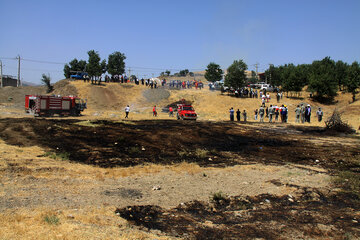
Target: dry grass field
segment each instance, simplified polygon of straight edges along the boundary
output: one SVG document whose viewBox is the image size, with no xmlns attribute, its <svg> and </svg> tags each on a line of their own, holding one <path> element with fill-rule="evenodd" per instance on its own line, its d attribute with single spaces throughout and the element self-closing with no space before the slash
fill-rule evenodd
<svg viewBox="0 0 360 240">
<path fill-rule="evenodd" d="M 236 98 L 215 91 L 190 89 L 186 90 L 151 90 L 141 85 L 112 83 L 96 86 L 79 81 L 57 83 L 55 87 L 56 94 L 72 94 L 88 100 L 88 107 L 80 117 L 36 119 L 23 113 L 23 94 L 44 93 L 43 88 L 0 88 L 0 239 L 241 239 L 245 238 L 272 239 L 355 239 L 360 237 L 360 207 L 356 200 L 359 196 L 360 142 L 359 138 L 360 114 L 360 101 L 350 104 L 351 95 L 339 93 L 332 104 L 327 105 L 312 101 L 306 92 L 302 92 L 303 99 L 283 98 L 280 103 L 289 106 L 289 124 L 260 124 L 253 119 L 253 111 L 260 106 L 260 99 Z M 341 112 L 344 120 L 357 130 L 357 134 L 347 135 L 324 131 L 324 122 L 318 123 L 313 115 L 311 124 L 295 124 L 293 111 L 296 105 L 302 102 L 311 105 L 315 109 L 320 106 L 325 113 L 324 120 L 336 109 Z M 199 118 L 197 122 L 176 121 L 160 109 L 181 99 L 192 101 Z M 230 107 L 248 111 L 249 123 L 233 123 L 229 122 L 228 111 Z M 130 104 L 131 111 L 129 120 L 124 119 L 124 107 Z M 160 115 L 155 119 L 151 112 L 155 104 Z M 276 103 L 273 94 L 269 104 Z"/>
</svg>

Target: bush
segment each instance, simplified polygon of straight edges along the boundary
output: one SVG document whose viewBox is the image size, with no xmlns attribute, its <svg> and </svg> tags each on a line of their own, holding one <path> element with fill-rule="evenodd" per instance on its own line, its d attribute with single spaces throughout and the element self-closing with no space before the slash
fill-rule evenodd
<svg viewBox="0 0 360 240">
<path fill-rule="evenodd" d="M 211 197 L 211 200 L 217 203 L 221 201 L 221 200 L 225 201 L 226 199 L 226 195 L 224 194 L 220 191 L 219 192 L 213 193 Z"/>
<path fill-rule="evenodd" d="M 56 215 L 46 215 L 44 218 L 44 222 L 45 222 L 51 225 L 55 225 L 59 224 L 60 220 L 59 219 Z"/>
<path fill-rule="evenodd" d="M 332 130 L 339 132 L 346 133 L 354 133 L 355 131 L 353 128 L 341 119 L 341 113 L 339 112 L 335 109 L 333 113 L 329 118 L 329 119 L 325 121 L 325 124 L 327 129 Z"/>
</svg>

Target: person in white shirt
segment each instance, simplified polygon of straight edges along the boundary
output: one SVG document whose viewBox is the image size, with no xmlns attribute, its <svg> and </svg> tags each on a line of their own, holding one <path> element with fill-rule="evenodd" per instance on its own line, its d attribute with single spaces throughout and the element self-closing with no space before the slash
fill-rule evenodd
<svg viewBox="0 0 360 240">
<path fill-rule="evenodd" d="M 126 114 L 125 118 L 128 118 L 128 115 L 130 111 L 130 108 L 128 104 L 125 108 L 125 112 Z"/>
</svg>

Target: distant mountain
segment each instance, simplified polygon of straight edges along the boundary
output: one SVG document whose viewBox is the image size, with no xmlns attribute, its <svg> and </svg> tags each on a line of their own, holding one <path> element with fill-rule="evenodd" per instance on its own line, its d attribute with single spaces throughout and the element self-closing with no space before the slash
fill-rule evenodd
<svg viewBox="0 0 360 240">
<path fill-rule="evenodd" d="M 22 81 L 22 86 L 40 86 L 40 84 L 32 83 L 33 82 Z"/>
</svg>

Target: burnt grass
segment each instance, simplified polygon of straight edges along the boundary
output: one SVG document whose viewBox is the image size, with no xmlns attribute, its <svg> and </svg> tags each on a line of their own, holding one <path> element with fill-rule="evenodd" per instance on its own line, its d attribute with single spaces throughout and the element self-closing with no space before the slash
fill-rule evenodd
<svg viewBox="0 0 360 240">
<path fill-rule="evenodd" d="M 359 178 L 360 170 L 360 149 L 358 145 L 333 144 L 331 140 L 315 144 L 308 139 L 320 137 L 324 139 L 334 135 L 321 128 L 311 127 L 294 127 L 278 124 L 269 128 L 267 124 L 240 124 L 228 122 L 195 122 L 167 120 L 141 121 L 89 121 L 95 126 L 84 126 L 76 124 L 80 120 L 70 119 L 25 119 L 0 119 L 0 137 L 8 144 L 23 146 L 40 146 L 52 153 L 68 156 L 70 161 L 99 166 L 104 168 L 133 166 L 146 163 L 171 164 L 182 162 L 194 162 L 201 166 L 224 167 L 239 164 L 261 163 L 281 165 L 291 163 L 307 166 L 318 166 L 327 169 L 329 173 L 335 175 L 340 171 L 347 170 Z M 261 195 L 253 197 L 245 197 L 235 196 L 207 202 L 194 201 L 180 205 L 176 208 L 168 210 L 157 206 L 131 206 L 115 211 L 122 217 L 145 229 L 157 229 L 169 235 L 192 239 L 236 239 L 257 238 L 272 239 L 315 238 L 319 237 L 344 239 L 349 236 L 359 236 L 360 223 L 360 193 L 349 191 L 322 193 L 316 189 L 303 188 L 301 196 L 297 198 L 286 196 Z M 274 185 L 284 184 L 278 181 Z M 354 136 L 341 136 L 346 138 Z"/>
</svg>

